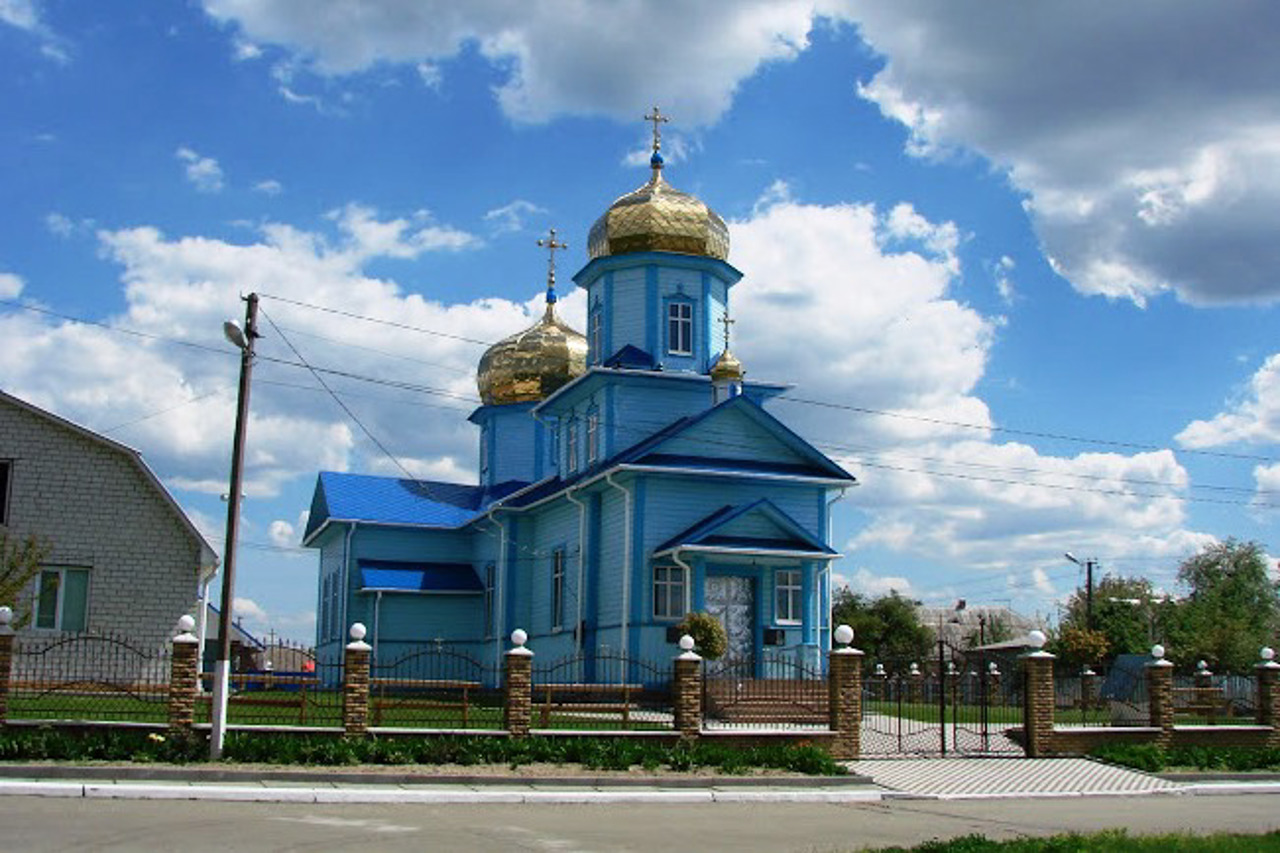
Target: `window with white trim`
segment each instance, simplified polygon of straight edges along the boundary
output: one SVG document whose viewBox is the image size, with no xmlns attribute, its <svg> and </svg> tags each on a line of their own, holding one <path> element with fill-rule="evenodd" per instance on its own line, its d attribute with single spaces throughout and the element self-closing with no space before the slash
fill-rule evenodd
<svg viewBox="0 0 1280 853">
<path fill-rule="evenodd" d="M 565 581 L 564 549 L 556 549 L 552 555 L 552 562 L 551 617 L 551 624 L 552 630 L 559 630 L 563 628 L 564 621 Z"/>
<path fill-rule="evenodd" d="M 86 629 L 89 585 L 89 570 L 84 568 L 64 567 L 45 567 L 40 571 L 37 589 L 35 623 L 37 628 L 71 631 L 82 631 Z"/>
<path fill-rule="evenodd" d="M 576 473 L 578 469 L 577 422 L 571 418 L 567 423 L 565 432 L 566 448 L 566 473 L 571 474 Z"/>
<path fill-rule="evenodd" d="M 12 466 L 12 460 L 0 460 L 0 526 L 8 525 L 10 485 Z"/>
<path fill-rule="evenodd" d="M 669 354 L 678 355 L 693 355 L 693 304 L 686 301 L 673 301 L 668 304 L 668 329 L 667 350 Z"/>
<path fill-rule="evenodd" d="M 484 637 L 489 638 L 494 636 L 495 620 L 494 606 L 495 602 L 496 568 L 495 563 L 488 563 L 485 568 L 484 583 Z"/>
<path fill-rule="evenodd" d="M 800 570 L 778 570 L 775 574 L 776 600 L 775 621 L 780 624 L 799 624 L 801 620 L 801 599 L 802 591 Z"/>
<path fill-rule="evenodd" d="M 602 315 L 598 305 L 590 313 L 588 324 L 588 339 L 591 362 L 596 365 L 603 361 L 602 345 Z"/>
<path fill-rule="evenodd" d="M 679 619 L 686 615 L 688 586 L 685 569 L 676 565 L 654 565 L 653 576 L 653 610 L 655 619 Z"/>
<path fill-rule="evenodd" d="M 599 458 L 599 412 L 594 410 L 588 413 L 586 421 L 586 464 L 590 465 L 595 463 Z"/>
</svg>

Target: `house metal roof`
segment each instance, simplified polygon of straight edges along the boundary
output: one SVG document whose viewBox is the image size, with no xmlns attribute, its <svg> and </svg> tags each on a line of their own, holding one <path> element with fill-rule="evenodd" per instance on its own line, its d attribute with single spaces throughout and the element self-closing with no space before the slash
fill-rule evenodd
<svg viewBox="0 0 1280 853">
<path fill-rule="evenodd" d="M 472 567 L 465 563 L 416 562 L 360 559 L 357 563 L 360 574 L 362 590 L 375 591 L 454 593 L 482 592 L 484 588 Z"/>
</svg>

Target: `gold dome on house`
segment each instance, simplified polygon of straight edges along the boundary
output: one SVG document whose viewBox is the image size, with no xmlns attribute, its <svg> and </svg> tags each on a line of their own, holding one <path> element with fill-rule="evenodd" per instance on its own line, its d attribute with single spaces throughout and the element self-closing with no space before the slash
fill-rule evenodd
<svg viewBox="0 0 1280 853">
<path fill-rule="evenodd" d="M 594 224 L 589 232 L 588 251 L 590 259 L 637 252 L 662 251 L 709 257 L 726 261 L 729 249 L 728 229 L 722 218 L 699 199 L 674 188 L 663 179 L 660 155 L 655 154 L 652 178 L 644 186 L 617 199 Z"/>
<path fill-rule="evenodd" d="M 745 376 L 745 370 L 742 364 L 727 347 L 710 370 L 710 376 L 713 381 L 725 380 L 742 381 Z"/>
<path fill-rule="evenodd" d="M 556 312 L 553 294 L 542 318 L 530 328 L 507 337 L 490 347 L 480 359 L 477 378 L 478 389 L 484 405 L 498 405 L 542 400 L 572 380 L 585 373 L 588 346 L 585 337 L 560 320 Z"/>
</svg>

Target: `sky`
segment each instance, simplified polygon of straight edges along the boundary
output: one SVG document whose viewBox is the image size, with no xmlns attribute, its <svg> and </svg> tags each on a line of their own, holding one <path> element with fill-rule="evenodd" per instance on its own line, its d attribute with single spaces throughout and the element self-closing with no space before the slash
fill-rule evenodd
<svg viewBox="0 0 1280 853">
<path fill-rule="evenodd" d="M 587 230 L 614 199 L 646 181 L 650 128 L 641 118 L 655 103 L 671 118 L 662 138 L 669 182 L 703 199 L 730 224 L 730 261 L 746 275 L 733 291 L 735 349 L 752 378 L 795 385 L 771 410 L 861 480 L 833 510 L 837 581 L 869 595 L 895 590 L 930 604 L 1006 605 L 1048 618 L 1084 578 L 1063 552 L 1175 593 L 1178 562 L 1208 544 L 1235 536 L 1280 552 L 1280 336 L 1280 6 L 1263 2 L 739 2 L 436 0 L 139 0 L 125 4 L 0 0 L 0 388 L 138 449 L 217 550 L 222 552 L 238 358 L 220 327 L 243 314 L 243 294 L 262 294 L 236 585 L 236 611 L 248 629 L 311 639 L 318 556 L 298 544 L 319 469 L 475 481 L 475 365 L 486 347 L 540 315 L 547 257 L 534 243 L 553 226 L 570 247 L 559 260 L 562 316 L 584 328 L 584 300 L 569 280 L 584 263 Z M 321 374 L 340 403 L 298 361 L 352 375 Z"/>
</svg>

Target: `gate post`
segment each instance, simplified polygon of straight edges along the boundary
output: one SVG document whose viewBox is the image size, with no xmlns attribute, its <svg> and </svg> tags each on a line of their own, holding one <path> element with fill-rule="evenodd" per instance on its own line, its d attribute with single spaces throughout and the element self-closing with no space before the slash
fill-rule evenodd
<svg viewBox="0 0 1280 853">
<path fill-rule="evenodd" d="M 14 643 L 15 639 L 14 631 L 10 624 L 12 620 L 12 609 L 7 606 L 0 606 L 0 726 L 4 726 L 7 719 L 7 708 L 10 685 Z"/>
<path fill-rule="evenodd" d="M 1164 645 L 1156 644 L 1151 649 L 1152 661 L 1147 663 L 1146 672 L 1149 706 L 1149 725 L 1160 730 L 1156 740 L 1159 746 L 1166 748 L 1171 745 L 1173 736 L 1174 714 L 1172 679 L 1173 664 L 1164 658 L 1165 650 Z"/>
<path fill-rule="evenodd" d="M 505 654 L 504 691 L 504 727 L 512 737 L 527 737 L 530 731 L 532 712 L 532 660 L 534 652 L 525 647 L 528 633 L 518 628 L 511 633 L 512 648 Z"/>
<path fill-rule="evenodd" d="M 1275 651 L 1268 647 L 1263 647 L 1260 654 L 1262 660 L 1255 668 L 1257 684 L 1257 725 L 1270 727 L 1271 731 L 1268 737 L 1268 745 L 1273 748 L 1280 745 L 1280 692 L 1277 675 L 1280 671 L 1280 664 L 1275 663 Z"/>
<path fill-rule="evenodd" d="M 851 647 L 854 631 L 847 625 L 842 624 L 834 630 L 834 639 L 842 647 L 831 651 L 829 661 L 829 725 L 835 736 L 831 750 L 832 757 L 838 760 L 849 760 L 859 758 L 862 710 L 861 666 L 864 652 Z"/>
<path fill-rule="evenodd" d="M 1024 672 L 1024 750 L 1027 757 L 1042 757 L 1053 752 L 1054 715 L 1056 702 L 1054 682 L 1054 655 L 1043 650 L 1046 639 L 1044 633 L 1037 630 L 1029 633 L 1029 640 L 1035 650 L 1023 656 Z"/>
<path fill-rule="evenodd" d="M 351 625 L 349 632 L 352 641 L 345 646 L 343 680 L 343 718 L 345 733 L 349 736 L 366 734 L 368 729 L 370 662 L 371 646 L 363 641 L 367 630 L 363 623 L 356 622 Z"/>
<path fill-rule="evenodd" d="M 193 727 L 199 668 L 199 640 L 190 632 L 195 626 L 195 620 L 189 615 L 183 615 L 178 622 L 179 634 L 172 639 L 171 666 L 168 693 L 168 723 L 171 730 L 189 732 Z"/>
<path fill-rule="evenodd" d="M 688 633 L 679 639 L 679 645 L 683 652 L 674 660 L 674 674 L 675 678 L 673 702 L 674 716 L 674 727 L 682 739 L 695 739 L 700 735 L 702 723 L 702 659 L 694 650 L 695 641 Z"/>
</svg>

